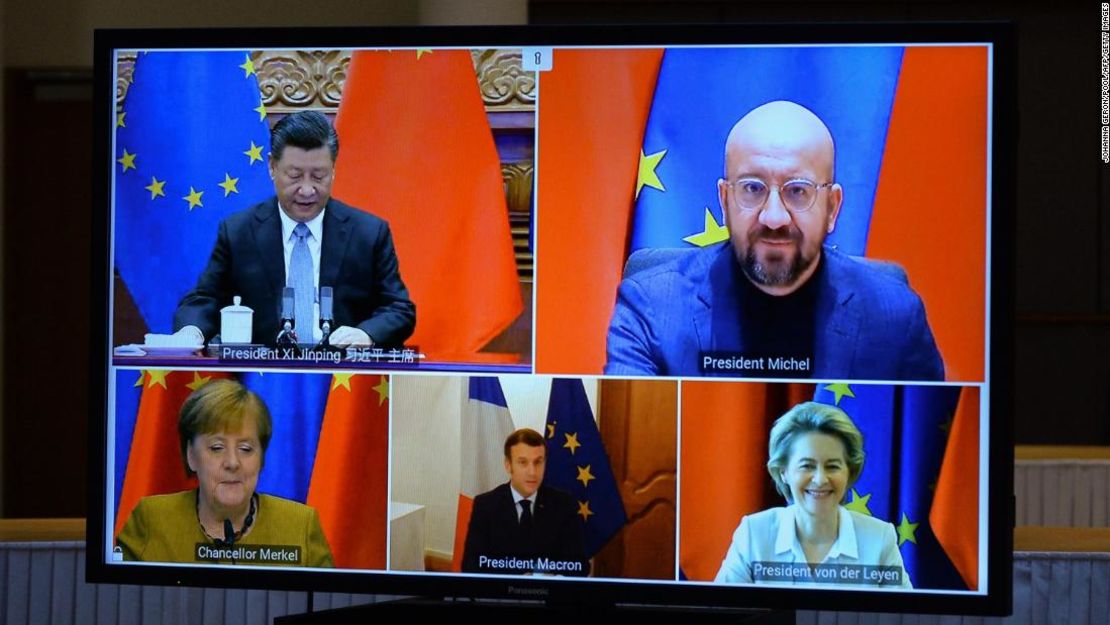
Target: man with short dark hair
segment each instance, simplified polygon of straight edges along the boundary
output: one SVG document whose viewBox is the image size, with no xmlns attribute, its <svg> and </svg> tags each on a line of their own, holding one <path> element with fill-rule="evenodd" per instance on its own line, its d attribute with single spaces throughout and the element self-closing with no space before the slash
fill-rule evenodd
<svg viewBox="0 0 1110 625">
<path fill-rule="evenodd" d="M 815 114 L 794 102 L 776 101 L 755 108 L 735 123 L 726 140 L 724 176 L 717 183 L 718 197 L 729 231 L 728 243 L 698 250 L 676 250 L 673 257 L 629 275 L 622 281 L 608 334 L 605 373 L 620 375 L 706 375 L 903 380 L 944 380 L 944 368 L 919 296 L 911 289 L 901 268 L 849 256 L 824 244 L 826 236 L 834 230 L 843 200 L 843 189 L 834 176 L 834 143 L 828 128 Z"/>
<path fill-rule="evenodd" d="M 506 440 L 504 446 L 504 465 L 510 481 L 475 497 L 467 533 L 462 564 L 462 571 L 472 573 L 588 575 L 589 567 L 584 557 L 582 522 L 577 515 L 575 502 L 569 494 L 543 484 L 546 456 L 546 441 L 538 432 L 526 428 L 516 430 Z"/>
<path fill-rule="evenodd" d="M 294 286 L 297 340 L 301 343 L 314 343 L 321 338 L 318 296 L 320 286 L 332 286 L 335 328 L 329 342 L 336 347 L 402 344 L 415 328 L 415 307 L 400 276 L 398 261 L 388 224 L 380 218 L 331 198 L 335 162 L 339 148 L 338 136 L 328 119 L 321 113 L 310 111 L 291 114 L 276 123 L 272 131 L 269 169 L 276 196 L 222 220 L 213 252 L 194 289 L 183 297 L 174 316 L 174 329 L 180 335 L 195 337 L 199 344 L 218 334 L 220 309 L 231 304 L 234 296 L 240 296 L 242 305 L 253 309 L 252 343 L 273 344 L 278 334 L 282 291 L 285 286 Z"/>
</svg>

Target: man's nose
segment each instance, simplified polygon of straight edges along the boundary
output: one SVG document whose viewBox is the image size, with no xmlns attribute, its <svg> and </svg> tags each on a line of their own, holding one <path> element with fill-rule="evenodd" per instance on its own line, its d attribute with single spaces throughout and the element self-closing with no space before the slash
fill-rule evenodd
<svg viewBox="0 0 1110 625">
<path fill-rule="evenodd" d="M 793 217 L 782 203 L 779 190 L 777 189 L 771 189 L 759 217 L 760 223 L 772 230 L 781 228 L 791 223 Z"/>
<path fill-rule="evenodd" d="M 301 196 L 311 196 L 315 194 L 315 186 L 308 182 L 304 182 L 299 184 L 296 190 L 297 194 Z"/>
</svg>

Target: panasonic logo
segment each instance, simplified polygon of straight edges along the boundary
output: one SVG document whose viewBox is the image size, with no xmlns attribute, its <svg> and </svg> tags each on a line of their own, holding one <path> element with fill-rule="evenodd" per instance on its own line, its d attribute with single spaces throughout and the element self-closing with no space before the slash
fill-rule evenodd
<svg viewBox="0 0 1110 625">
<path fill-rule="evenodd" d="M 519 588 L 511 586 L 508 586 L 508 590 L 509 594 L 531 596 L 546 596 L 549 594 L 549 590 L 545 588 Z"/>
</svg>

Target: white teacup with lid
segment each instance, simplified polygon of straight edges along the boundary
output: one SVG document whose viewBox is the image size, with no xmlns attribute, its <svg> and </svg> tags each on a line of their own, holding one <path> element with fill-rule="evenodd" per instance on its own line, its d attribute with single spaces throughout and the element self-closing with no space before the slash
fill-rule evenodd
<svg viewBox="0 0 1110 625">
<path fill-rule="evenodd" d="M 241 296 L 234 296 L 233 305 L 221 308 L 221 339 L 223 344 L 250 344 L 252 336 L 253 309 L 241 305 Z"/>
</svg>

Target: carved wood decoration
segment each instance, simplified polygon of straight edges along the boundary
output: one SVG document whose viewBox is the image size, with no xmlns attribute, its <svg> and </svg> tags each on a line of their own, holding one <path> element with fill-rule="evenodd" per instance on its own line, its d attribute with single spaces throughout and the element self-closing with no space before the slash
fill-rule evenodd
<svg viewBox="0 0 1110 625">
<path fill-rule="evenodd" d="M 297 51 L 252 51 L 251 57 L 255 67 L 264 104 L 269 114 L 278 117 L 303 109 L 316 109 L 333 116 L 337 112 L 351 60 L 351 50 L 326 50 Z M 497 146 L 501 149 L 503 136 L 526 133 L 530 143 L 535 118 L 525 114 L 535 112 L 536 73 L 522 71 L 520 49 L 471 50 L 479 87 Z M 502 173 L 519 278 L 530 283 L 533 273 L 533 255 L 528 249 L 534 161 L 520 161 L 518 141 L 513 141 L 515 155 L 509 156 L 502 152 Z M 134 76 L 136 52 L 124 52 L 117 58 L 116 109 L 121 108 Z M 526 120 L 527 127 L 521 128 L 520 119 Z M 513 122 L 500 123 L 498 117 Z"/>
<path fill-rule="evenodd" d="M 536 81 L 534 72 L 525 72 L 522 68 L 522 58 L 519 50 L 474 50 L 472 53 L 482 96 L 487 109 L 491 111 L 504 110 L 518 110 L 533 111 L 535 107 L 535 93 Z"/>
<path fill-rule="evenodd" d="M 351 58 L 349 51 L 255 51 L 250 54 L 256 70 L 264 104 L 269 112 L 286 114 L 307 108 L 317 108 L 334 109 L 338 107 Z"/>
</svg>

